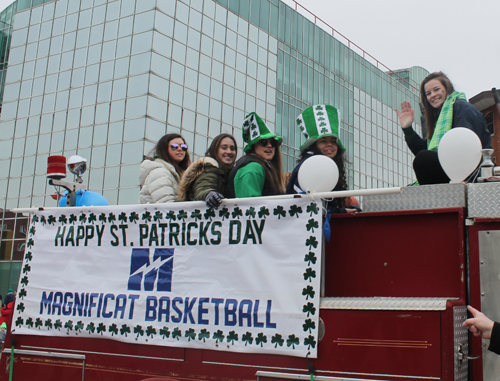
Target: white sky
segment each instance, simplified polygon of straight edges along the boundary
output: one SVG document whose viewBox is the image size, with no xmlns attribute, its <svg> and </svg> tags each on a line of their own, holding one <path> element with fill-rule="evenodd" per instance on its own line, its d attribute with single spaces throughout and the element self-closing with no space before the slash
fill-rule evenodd
<svg viewBox="0 0 500 381">
<path fill-rule="evenodd" d="M 449 76 L 456 90 L 466 93 L 468 98 L 495 87 L 500 88 L 500 0 L 421 0 L 417 1 L 399 0 L 297 0 L 298 3 L 306 8 L 383 64 L 392 70 L 416 66 L 420 66 L 431 72 L 442 71 Z M 295 8 L 293 0 L 283 0 L 288 4 Z"/>
<path fill-rule="evenodd" d="M 451 79 L 457 90 L 465 92 L 469 98 L 483 91 L 489 90 L 493 87 L 500 87 L 500 0 L 421 0 L 417 1 L 401 0 L 296 0 L 302 5 L 321 18 L 336 30 L 392 70 L 416 66 L 421 66 L 430 71 L 444 71 Z M 8 6 L 12 0 L 0 0 L 0 11 Z M 284 0 L 284 2 L 294 7 L 293 0 Z"/>
</svg>

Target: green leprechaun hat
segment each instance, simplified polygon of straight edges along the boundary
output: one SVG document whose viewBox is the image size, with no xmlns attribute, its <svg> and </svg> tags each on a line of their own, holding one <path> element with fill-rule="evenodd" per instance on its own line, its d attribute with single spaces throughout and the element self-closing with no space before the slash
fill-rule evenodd
<svg viewBox="0 0 500 381">
<path fill-rule="evenodd" d="M 339 129 L 340 115 L 338 110 L 334 107 L 330 105 L 315 105 L 305 109 L 298 117 L 296 120 L 297 125 L 306 138 L 306 141 L 300 147 L 301 152 L 304 152 L 308 149 L 319 139 L 326 136 L 333 136 L 337 138 L 337 143 L 341 149 L 346 150 L 339 138 Z"/>
<path fill-rule="evenodd" d="M 245 120 L 244 120 L 242 133 L 244 142 L 248 143 L 244 148 L 244 152 L 246 152 L 257 142 L 262 139 L 275 138 L 280 144 L 282 141 L 282 137 L 278 136 L 270 131 L 263 121 L 255 112 L 251 112 L 251 113 L 247 115 Z"/>
</svg>

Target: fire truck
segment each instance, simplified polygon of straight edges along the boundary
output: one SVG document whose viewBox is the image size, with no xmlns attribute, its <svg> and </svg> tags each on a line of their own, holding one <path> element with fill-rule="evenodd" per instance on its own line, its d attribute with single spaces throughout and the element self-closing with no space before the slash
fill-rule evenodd
<svg viewBox="0 0 500 381">
<path fill-rule="evenodd" d="M 330 236 L 324 243 L 322 251 L 321 286 L 317 351 L 316 358 L 267 353 L 246 353 L 216 350 L 128 343 L 102 338 L 48 336 L 16 333 L 15 322 L 7 335 L 0 361 L 0 380 L 6 380 L 245 380 L 311 380 L 330 381 L 350 380 L 418 381 L 499 380 L 500 362 L 487 350 L 488 342 L 470 334 L 462 324 L 467 317 L 467 305 L 472 305 L 493 319 L 500 316 L 500 304 L 494 295 L 500 284 L 500 183 L 457 183 L 402 188 L 399 193 L 362 195 L 363 213 L 331 215 Z M 75 248 L 84 256 L 86 247 Z"/>
</svg>

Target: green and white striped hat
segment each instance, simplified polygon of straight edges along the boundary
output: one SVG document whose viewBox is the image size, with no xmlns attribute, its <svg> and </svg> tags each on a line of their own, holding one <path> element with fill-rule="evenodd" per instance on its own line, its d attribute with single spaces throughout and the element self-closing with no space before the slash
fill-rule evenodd
<svg viewBox="0 0 500 381">
<path fill-rule="evenodd" d="M 307 150 L 320 138 L 328 136 L 333 136 L 337 138 L 337 143 L 342 150 L 346 150 L 339 139 L 339 131 L 340 113 L 336 108 L 330 105 L 315 105 L 305 109 L 298 117 L 296 120 L 297 125 L 306 138 L 307 140 L 300 147 L 301 152 L 305 152 Z"/>
</svg>

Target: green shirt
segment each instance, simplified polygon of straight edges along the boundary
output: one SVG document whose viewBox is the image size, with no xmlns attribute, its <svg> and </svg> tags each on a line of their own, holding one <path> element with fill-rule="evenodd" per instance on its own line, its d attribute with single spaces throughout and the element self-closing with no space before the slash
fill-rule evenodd
<svg viewBox="0 0 500 381">
<path fill-rule="evenodd" d="M 265 170 L 262 165 L 256 162 L 252 162 L 239 169 L 236 174 L 234 180 L 235 198 L 258 197 L 262 196 L 265 180 Z"/>
</svg>

